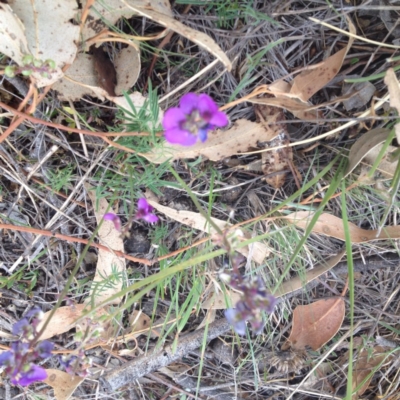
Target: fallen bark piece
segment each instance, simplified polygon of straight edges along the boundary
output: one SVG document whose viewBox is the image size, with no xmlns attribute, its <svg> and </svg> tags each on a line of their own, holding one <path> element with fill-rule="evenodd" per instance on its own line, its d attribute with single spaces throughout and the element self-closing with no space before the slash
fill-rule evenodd
<svg viewBox="0 0 400 400">
<path fill-rule="evenodd" d="M 187 355 L 190 352 L 200 347 L 203 343 L 206 334 L 207 340 L 210 341 L 231 330 L 231 326 L 225 319 L 221 319 L 210 324 L 205 328 L 192 332 L 181 337 L 174 352 L 172 344 L 165 347 L 158 352 L 153 354 L 144 355 L 124 364 L 110 372 L 100 379 L 100 383 L 107 391 L 112 392 L 150 373 L 165 367 Z"/>
</svg>

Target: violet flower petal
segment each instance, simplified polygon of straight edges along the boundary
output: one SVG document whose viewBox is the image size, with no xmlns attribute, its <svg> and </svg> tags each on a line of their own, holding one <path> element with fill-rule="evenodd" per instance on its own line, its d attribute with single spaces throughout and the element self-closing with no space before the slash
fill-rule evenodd
<svg viewBox="0 0 400 400">
<path fill-rule="evenodd" d="M 240 335 L 245 335 L 246 331 L 246 323 L 242 318 L 241 320 L 241 315 L 238 313 L 236 309 L 226 309 L 224 315 L 225 313 L 225 317 L 227 320 L 232 326 L 236 333 Z"/>
<path fill-rule="evenodd" d="M 114 226 L 117 231 L 121 232 L 122 228 L 122 224 L 120 219 L 116 214 L 112 213 L 106 213 L 103 217 L 104 220 L 113 222 Z"/>
<path fill-rule="evenodd" d="M 166 141 L 172 144 L 179 144 L 183 146 L 190 146 L 195 144 L 197 140 L 197 137 L 188 131 L 183 130 L 179 128 L 174 128 L 176 129 L 171 129 L 165 130 L 165 133 L 164 133 Z"/>
<path fill-rule="evenodd" d="M 45 380 L 47 377 L 47 373 L 44 368 L 41 367 L 36 365 L 32 365 L 30 369 L 26 372 L 17 372 L 13 378 L 12 377 L 11 381 L 14 385 L 18 384 L 22 386 L 27 386 L 34 382 L 41 381 Z"/>
<path fill-rule="evenodd" d="M 7 366 L 14 362 L 14 353 L 10 351 L 5 351 L 0 354 L 0 366 Z"/>
<path fill-rule="evenodd" d="M 38 356 L 44 359 L 52 356 L 52 353 L 51 353 L 54 347 L 54 343 L 53 343 L 49 341 L 45 340 L 41 342 L 36 346 L 36 351 L 38 352 Z"/>
<path fill-rule="evenodd" d="M 159 218 L 156 215 L 152 214 L 148 214 L 144 216 L 143 215 L 143 219 L 147 222 L 150 223 L 154 223 L 158 222 Z"/>
<path fill-rule="evenodd" d="M 186 116 L 184 112 L 180 109 L 178 108 L 169 108 L 165 113 L 163 118 L 162 123 L 164 130 L 167 130 L 175 128 L 179 128 L 180 124 L 186 121 Z"/>
<path fill-rule="evenodd" d="M 29 322 L 27 318 L 22 318 L 21 320 L 17 322 L 13 325 L 12 332 L 14 335 L 18 335 L 18 336 L 24 333 L 29 325 Z"/>
<path fill-rule="evenodd" d="M 217 111 L 216 114 L 215 112 L 209 122 L 212 125 L 218 127 L 222 127 L 226 126 L 229 122 L 228 118 L 224 112 Z"/>
<path fill-rule="evenodd" d="M 199 97 L 197 94 L 193 93 L 188 93 L 181 97 L 180 102 L 180 109 L 187 115 L 191 114 L 198 106 L 199 101 Z"/>
</svg>

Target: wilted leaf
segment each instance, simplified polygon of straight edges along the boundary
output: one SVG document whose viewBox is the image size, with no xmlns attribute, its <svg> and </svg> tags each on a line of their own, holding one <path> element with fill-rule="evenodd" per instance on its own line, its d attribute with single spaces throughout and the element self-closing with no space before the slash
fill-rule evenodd
<svg viewBox="0 0 400 400">
<path fill-rule="evenodd" d="M 391 153 L 399 149 L 393 146 L 388 146 L 385 153 L 380 162 L 378 166 L 377 171 L 387 178 L 393 178 L 397 167 L 398 162 L 395 158 L 393 161 L 390 157 Z M 384 144 L 382 143 L 373 148 L 365 157 L 364 160 L 367 163 L 372 166 L 375 162 Z M 398 124 L 394 127 L 399 127 L 400 129 L 400 124 Z"/>
<path fill-rule="evenodd" d="M 359 395 L 360 396 L 367 390 L 370 383 L 374 375 L 373 371 L 382 364 L 387 357 L 387 353 L 384 347 L 377 346 L 374 347 L 372 352 L 367 349 L 363 349 L 358 356 L 357 361 L 354 368 L 352 380 L 352 389 L 355 390 L 360 384 L 361 386 L 357 392 L 358 393 L 353 394 L 353 399 L 357 399 Z"/>
<path fill-rule="evenodd" d="M 257 142 L 266 142 L 272 140 L 276 135 L 275 130 L 250 121 L 241 119 L 236 121 L 230 129 L 224 131 L 220 130 L 216 130 L 209 133 L 208 140 L 203 143 L 198 143 L 193 146 L 167 145 L 154 149 L 152 152 L 141 154 L 150 161 L 156 163 L 162 163 L 168 160 L 172 161 L 177 159 L 186 158 L 195 158 L 199 156 L 203 156 L 213 161 L 218 161 L 227 157 L 249 151 L 253 148 L 257 147 Z"/>
<path fill-rule="evenodd" d="M 22 60 L 25 54 L 29 54 L 28 43 L 25 34 L 25 29 L 21 21 L 9 5 L 0 3 L 0 53 L 1 53 L 13 59 L 18 65 L 22 65 Z"/>
<path fill-rule="evenodd" d="M 123 92 L 128 90 L 134 86 L 139 76 L 141 67 L 140 52 L 138 46 L 129 46 L 129 47 L 122 49 L 117 55 L 114 60 L 114 63 L 117 74 L 117 85 L 114 92 L 118 95 L 123 95 Z"/>
<path fill-rule="evenodd" d="M 381 231 L 377 230 L 366 230 L 358 227 L 352 223 L 348 223 L 349 232 L 352 243 L 363 243 L 375 240 L 398 239 L 400 238 L 400 226 L 389 226 L 383 227 Z M 322 235 L 333 237 L 345 241 L 345 234 L 343 224 L 343 220 L 330 214 L 323 213 L 319 218 L 312 230 L 313 233 L 324 234 Z M 283 218 L 288 220 L 301 229 L 306 229 L 313 215 L 307 211 L 301 211 L 282 217 Z"/>
<path fill-rule="evenodd" d="M 317 92 L 328 84 L 337 74 L 340 70 L 344 60 L 355 38 L 350 37 L 347 46 L 317 65 L 311 66 L 306 70 L 297 75 L 293 81 L 292 87 L 290 93 L 296 96 L 303 101 L 306 102 Z M 349 26 L 350 33 L 355 34 L 356 30 L 353 24 L 349 18 L 347 18 Z"/>
<path fill-rule="evenodd" d="M 210 226 L 206 219 L 199 213 L 183 210 L 177 210 L 161 205 L 156 201 L 148 197 L 151 197 L 147 194 L 149 204 L 151 205 L 160 212 L 172 219 L 190 227 L 207 233 L 213 234 L 217 233 L 212 226 Z M 262 243 L 257 242 L 252 244 L 252 257 L 256 262 L 262 264 L 269 253 L 268 247 Z M 228 228 L 229 224 L 225 221 L 212 217 L 211 220 L 222 230 Z M 236 250 L 247 257 L 250 253 L 249 246 L 236 249 Z"/>
<path fill-rule="evenodd" d="M 111 250 L 124 251 L 124 245 L 120 233 L 115 228 L 112 221 L 107 221 L 103 220 L 103 216 L 108 212 L 113 212 L 109 207 L 108 201 L 104 198 L 97 199 L 95 190 L 88 189 L 88 194 L 92 202 L 97 223 L 103 222 L 98 232 L 100 244 L 105 245 L 110 248 L 110 251 L 99 249 L 95 276 L 91 287 L 90 300 L 94 295 L 94 303 L 98 304 L 117 293 L 122 289 L 126 263 L 124 258 L 116 256 Z M 118 276 L 112 280 L 112 285 L 103 282 L 112 275 Z M 121 299 L 115 299 L 112 304 L 119 304 Z"/>
<path fill-rule="evenodd" d="M 331 298 L 324 300 L 320 300 L 305 306 L 297 306 L 293 314 L 293 319 L 292 330 L 288 340 L 292 348 L 299 350 L 303 350 L 308 346 L 315 350 L 317 350 L 334 337 L 341 326 L 345 315 L 345 304 L 343 298 Z"/>
<path fill-rule="evenodd" d="M 240 293 L 230 290 L 226 290 L 226 293 L 221 291 L 214 293 L 200 305 L 202 309 L 208 309 L 215 310 L 226 309 L 237 303 L 240 299 Z M 226 303 L 229 298 L 230 305 Z"/>
<path fill-rule="evenodd" d="M 390 131 L 385 128 L 378 128 L 369 131 L 363 134 L 352 146 L 350 150 L 349 157 L 349 163 L 346 170 L 345 175 L 346 176 L 352 172 L 356 167 L 367 155 L 370 152 L 375 148 L 386 141 L 389 135 Z"/>
<path fill-rule="evenodd" d="M 50 78 L 44 78 L 41 74 L 37 73 L 31 75 L 35 77 L 38 87 L 46 86 L 55 82 L 63 76 L 61 68 L 68 64 L 72 64 L 77 52 L 77 44 L 79 40 L 79 26 L 72 23 L 74 17 L 77 9 L 77 4 L 75 0 L 64 0 L 56 3 L 52 0 L 9 0 L 8 3 L 15 13 L 21 20 L 25 28 L 25 33 L 30 52 L 35 58 L 43 61 L 50 59 L 54 61 L 56 65 L 56 71 L 52 73 Z"/>
<path fill-rule="evenodd" d="M 84 379 L 80 377 L 76 376 L 72 376 L 65 372 L 59 370 L 53 369 L 46 369 L 48 376 L 44 382 L 50 386 L 54 389 L 54 395 L 57 400 L 68 400 L 78 386 L 82 383 Z"/>
<path fill-rule="evenodd" d="M 338 264 L 346 253 L 344 249 L 342 252 L 326 261 L 319 264 L 312 269 L 308 271 L 300 276 L 294 277 L 287 281 L 282 283 L 276 290 L 274 294 L 277 297 L 281 297 L 287 294 L 295 291 L 304 287 L 308 283 L 312 281 L 320 276 L 330 270 Z"/>
<path fill-rule="evenodd" d="M 143 5 L 143 1 L 136 5 L 131 3 L 130 1 L 122 0 L 124 4 L 129 5 L 130 8 L 142 16 L 150 19 L 169 29 L 170 29 L 180 34 L 184 37 L 192 41 L 212 54 L 225 65 L 226 69 L 230 71 L 232 66 L 229 59 L 217 43 L 212 38 L 205 34 L 189 27 L 174 19 L 172 15 L 168 15 L 164 13 Z"/>
<path fill-rule="evenodd" d="M 385 84 L 388 86 L 390 97 L 390 106 L 395 108 L 399 114 L 400 112 L 400 85 L 393 68 L 389 68 L 384 79 Z M 400 143 L 400 124 L 396 124 L 396 134 L 398 143 Z"/>
<path fill-rule="evenodd" d="M 344 95 L 352 95 L 349 99 L 343 101 L 343 105 L 347 111 L 354 109 L 358 109 L 362 107 L 368 103 L 372 97 L 376 90 L 375 86 L 371 82 L 365 81 L 367 82 L 351 83 L 352 84 L 347 83 L 344 85 L 342 91 Z"/>
</svg>

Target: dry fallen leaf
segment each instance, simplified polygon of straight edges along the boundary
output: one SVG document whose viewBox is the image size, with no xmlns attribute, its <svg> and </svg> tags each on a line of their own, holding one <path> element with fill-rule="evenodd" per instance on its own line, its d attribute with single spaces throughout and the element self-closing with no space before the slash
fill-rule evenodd
<svg viewBox="0 0 400 400">
<path fill-rule="evenodd" d="M 146 193 L 147 200 L 151 206 L 168 217 L 183 224 L 195 229 L 211 234 L 217 233 L 212 226 L 210 226 L 206 219 L 199 213 L 183 210 L 177 210 L 161 205 L 156 201 L 155 196 L 151 196 L 151 193 Z M 251 245 L 251 253 L 252 257 L 257 263 L 262 264 L 265 260 L 269 253 L 269 248 L 262 243 L 256 242 Z M 212 217 L 211 219 L 222 231 L 229 227 L 229 224 L 225 221 Z M 250 253 L 249 245 L 245 247 L 239 248 L 236 250 L 247 257 L 248 257 Z M 243 239 L 246 240 L 245 236 Z"/>
<path fill-rule="evenodd" d="M 397 167 L 398 162 L 395 158 L 393 161 L 390 157 L 391 153 L 397 150 L 398 148 L 391 145 L 387 147 L 386 151 L 379 164 L 377 170 L 377 172 L 381 173 L 385 178 L 393 178 Z M 384 144 L 382 143 L 373 148 L 364 158 L 364 162 L 368 163 L 372 167 L 376 160 Z M 400 124 L 398 124 L 395 126 L 400 128 Z"/>
<path fill-rule="evenodd" d="M 98 235 L 100 244 L 105 245 L 110 248 L 111 251 L 99 249 L 95 276 L 92 283 L 89 298 L 94 300 L 94 304 L 98 304 L 122 290 L 123 283 L 123 277 L 125 273 L 126 262 L 124 258 L 115 255 L 111 250 L 124 251 L 124 245 L 120 233 L 115 228 L 112 222 L 103 220 L 103 216 L 108 212 L 113 212 L 109 207 L 108 201 L 104 198 L 97 199 L 96 195 L 96 191 L 92 189 L 88 189 L 88 194 L 92 202 L 97 223 L 99 224 L 103 221 L 102 225 L 98 231 Z M 104 285 L 104 279 L 116 273 L 121 278 L 113 280 L 113 284 Z M 121 299 L 115 299 L 111 304 L 119 304 Z"/>
<path fill-rule="evenodd" d="M 360 384 L 361 386 L 359 389 L 351 398 L 356 399 L 364 393 L 368 388 L 371 381 L 373 377 L 373 371 L 383 363 L 388 356 L 386 351 L 384 347 L 380 346 L 373 347 L 372 353 L 369 349 L 363 349 L 359 354 L 356 362 L 354 368 L 352 380 L 352 389 L 355 390 Z"/>
<path fill-rule="evenodd" d="M 400 226 L 389 226 L 383 227 L 381 231 L 377 230 L 367 230 L 357 227 L 354 223 L 349 223 L 348 226 L 352 243 L 363 243 L 375 240 L 398 239 L 400 238 Z M 313 233 L 324 234 L 322 235 L 333 237 L 345 241 L 345 235 L 343 223 L 343 220 L 330 214 L 323 213 L 319 218 L 312 230 Z M 306 229 L 313 215 L 307 211 L 300 211 L 302 212 L 293 213 L 282 218 L 287 220 L 294 224 L 301 229 Z"/>
<path fill-rule="evenodd" d="M 132 333 L 136 334 L 132 337 L 137 337 L 141 335 L 143 333 L 139 333 L 150 328 L 151 324 L 151 318 L 147 315 L 141 311 L 135 310 L 134 310 L 129 317 L 130 328 L 128 329 L 126 333 L 128 334 Z M 147 331 L 143 332 L 147 334 Z"/>
<path fill-rule="evenodd" d="M 236 304 L 240 299 L 240 294 L 232 290 L 227 289 L 226 292 L 219 291 L 218 293 L 215 292 L 207 299 L 201 304 L 201 309 L 208 309 L 215 310 L 226 309 Z M 229 299 L 230 304 L 227 304 L 227 299 Z"/>
<path fill-rule="evenodd" d="M 306 102 L 317 92 L 328 84 L 337 74 L 340 70 L 343 63 L 344 59 L 353 43 L 354 38 L 350 36 L 347 46 L 341 50 L 326 59 L 318 65 L 311 66 L 306 70 L 297 75 L 294 80 L 290 92 L 291 94 L 296 96 L 302 101 Z M 356 30 L 354 25 L 348 17 L 349 32 L 355 34 Z"/>
<path fill-rule="evenodd" d="M 299 276 L 294 277 L 287 281 L 282 283 L 276 290 L 274 294 L 277 297 L 281 297 L 289 293 L 291 293 L 304 287 L 308 283 L 330 270 L 338 264 L 346 253 L 344 249 L 342 252 L 326 261 L 319 264 L 312 269 L 308 271 L 304 274 L 303 273 Z"/>
<path fill-rule="evenodd" d="M 341 326 L 345 315 L 345 304 L 343 298 L 332 298 L 324 300 L 320 300 L 305 306 L 297 306 L 293 314 L 293 323 L 291 333 L 287 341 L 291 348 L 298 350 L 305 350 L 307 346 L 311 347 L 313 350 L 317 350 L 334 337 Z"/>
<path fill-rule="evenodd" d="M 388 86 L 390 97 L 390 106 L 395 108 L 399 114 L 400 112 L 400 85 L 393 68 L 389 68 L 384 79 L 385 84 Z M 395 125 L 396 129 L 396 135 L 398 143 L 400 143 L 400 125 L 399 123 Z"/>
<path fill-rule="evenodd" d="M 79 385 L 83 382 L 83 378 L 76 376 L 72 376 L 65 372 L 59 370 L 53 369 L 46 369 L 48 377 L 43 381 L 54 389 L 54 395 L 57 400 L 68 400 Z"/>
<path fill-rule="evenodd" d="M 13 59 L 18 65 L 22 65 L 22 60 L 25 54 L 29 54 L 28 43 L 25 34 L 25 29 L 21 21 L 9 5 L 0 3 L 0 53 L 1 53 Z"/>
<path fill-rule="evenodd" d="M 139 46 L 135 45 L 136 46 L 130 46 L 123 49 L 117 54 L 114 60 L 114 63 L 117 74 L 117 85 L 115 89 L 116 96 L 123 95 L 123 92 L 126 91 L 134 86 L 139 76 L 141 67 L 140 51 Z"/>
<path fill-rule="evenodd" d="M 37 73 L 32 74 L 36 81 L 38 87 L 48 86 L 60 79 L 63 75 L 61 68 L 68 64 L 72 64 L 77 54 L 77 44 L 79 40 L 79 26 L 72 23 L 77 9 L 77 4 L 75 0 L 67 0 L 59 1 L 56 6 L 53 0 L 9 0 L 8 4 L 19 18 L 24 26 L 26 39 L 28 43 L 29 51 L 35 58 L 43 61 L 50 59 L 54 61 L 56 65 L 56 70 L 52 73 L 50 78 L 45 78 L 41 74 Z M 11 56 L 15 61 L 21 65 L 18 60 Z M 19 31 L 14 33 L 19 36 Z"/>
<path fill-rule="evenodd" d="M 225 131 L 217 130 L 210 132 L 207 142 L 202 143 L 198 143 L 193 146 L 167 145 L 154 149 L 152 152 L 141 154 L 150 161 L 156 163 L 162 163 L 168 160 L 172 161 L 177 159 L 186 158 L 195 158 L 199 156 L 203 156 L 213 161 L 218 161 L 230 156 L 239 154 L 250 150 L 257 147 L 257 142 L 266 142 L 271 140 L 276 136 L 276 132 L 272 128 L 264 127 L 260 124 L 246 120 L 241 119 L 236 121 L 232 127 Z"/>
<path fill-rule="evenodd" d="M 390 130 L 385 128 L 378 128 L 369 131 L 363 134 L 352 146 L 350 150 L 349 157 L 349 163 L 346 170 L 345 175 L 346 176 L 351 173 L 362 160 L 375 148 L 385 142 L 389 135 Z"/>
</svg>

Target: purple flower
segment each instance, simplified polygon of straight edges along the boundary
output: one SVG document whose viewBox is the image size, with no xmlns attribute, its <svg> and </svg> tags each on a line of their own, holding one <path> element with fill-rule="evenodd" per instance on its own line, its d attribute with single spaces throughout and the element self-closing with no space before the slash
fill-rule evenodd
<svg viewBox="0 0 400 400">
<path fill-rule="evenodd" d="M 115 214 L 113 213 L 106 213 L 103 217 L 104 220 L 108 221 L 112 221 L 116 230 L 120 232 L 121 232 L 122 226 L 120 218 Z"/>
<path fill-rule="evenodd" d="M 242 292 L 241 298 L 237 303 L 235 308 L 226 310 L 225 315 L 226 318 L 236 332 L 241 335 L 244 335 L 246 330 L 246 321 L 249 321 L 252 327 L 253 331 L 257 334 L 261 333 L 265 324 L 262 312 L 271 313 L 273 310 L 276 303 L 276 298 L 266 291 L 262 281 L 260 278 L 252 279 L 253 278 L 246 279 L 238 273 L 233 272 L 229 274 L 224 273 L 219 276 L 233 288 Z"/>
<path fill-rule="evenodd" d="M 136 219 L 142 219 L 146 221 L 146 222 L 153 223 L 157 222 L 159 220 L 157 216 L 151 213 L 151 212 L 154 208 L 149 204 L 145 198 L 140 198 L 138 201 L 138 206 L 137 204 L 138 209 L 136 215 Z"/>
<path fill-rule="evenodd" d="M 30 327 L 29 322 L 27 318 L 24 318 L 14 324 L 12 330 L 12 332 L 13 334 L 18 336 L 23 335 L 23 336 L 28 335 L 30 334 L 32 330 Z"/>
<path fill-rule="evenodd" d="M 47 377 L 47 373 L 44 368 L 33 364 L 26 366 L 26 371 L 18 371 L 12 376 L 11 381 L 14 385 L 18 384 L 22 386 L 27 386 L 34 382 L 41 381 L 45 380 Z"/>
<path fill-rule="evenodd" d="M 43 359 L 50 357 L 51 357 L 52 353 L 51 353 L 54 347 L 54 343 L 51 342 L 46 340 L 43 340 L 43 341 L 37 344 L 36 349 L 37 356 Z"/>
<path fill-rule="evenodd" d="M 194 93 L 188 93 L 180 99 L 179 108 L 171 108 L 166 111 L 162 123 L 165 133 L 165 138 L 169 143 L 178 144 L 185 146 L 190 146 L 195 144 L 198 139 L 202 142 L 207 141 L 207 132 L 218 127 L 225 127 L 228 123 L 228 119 L 225 113 L 218 110 L 218 107 L 211 97 L 205 94 L 198 95 Z"/>
</svg>

